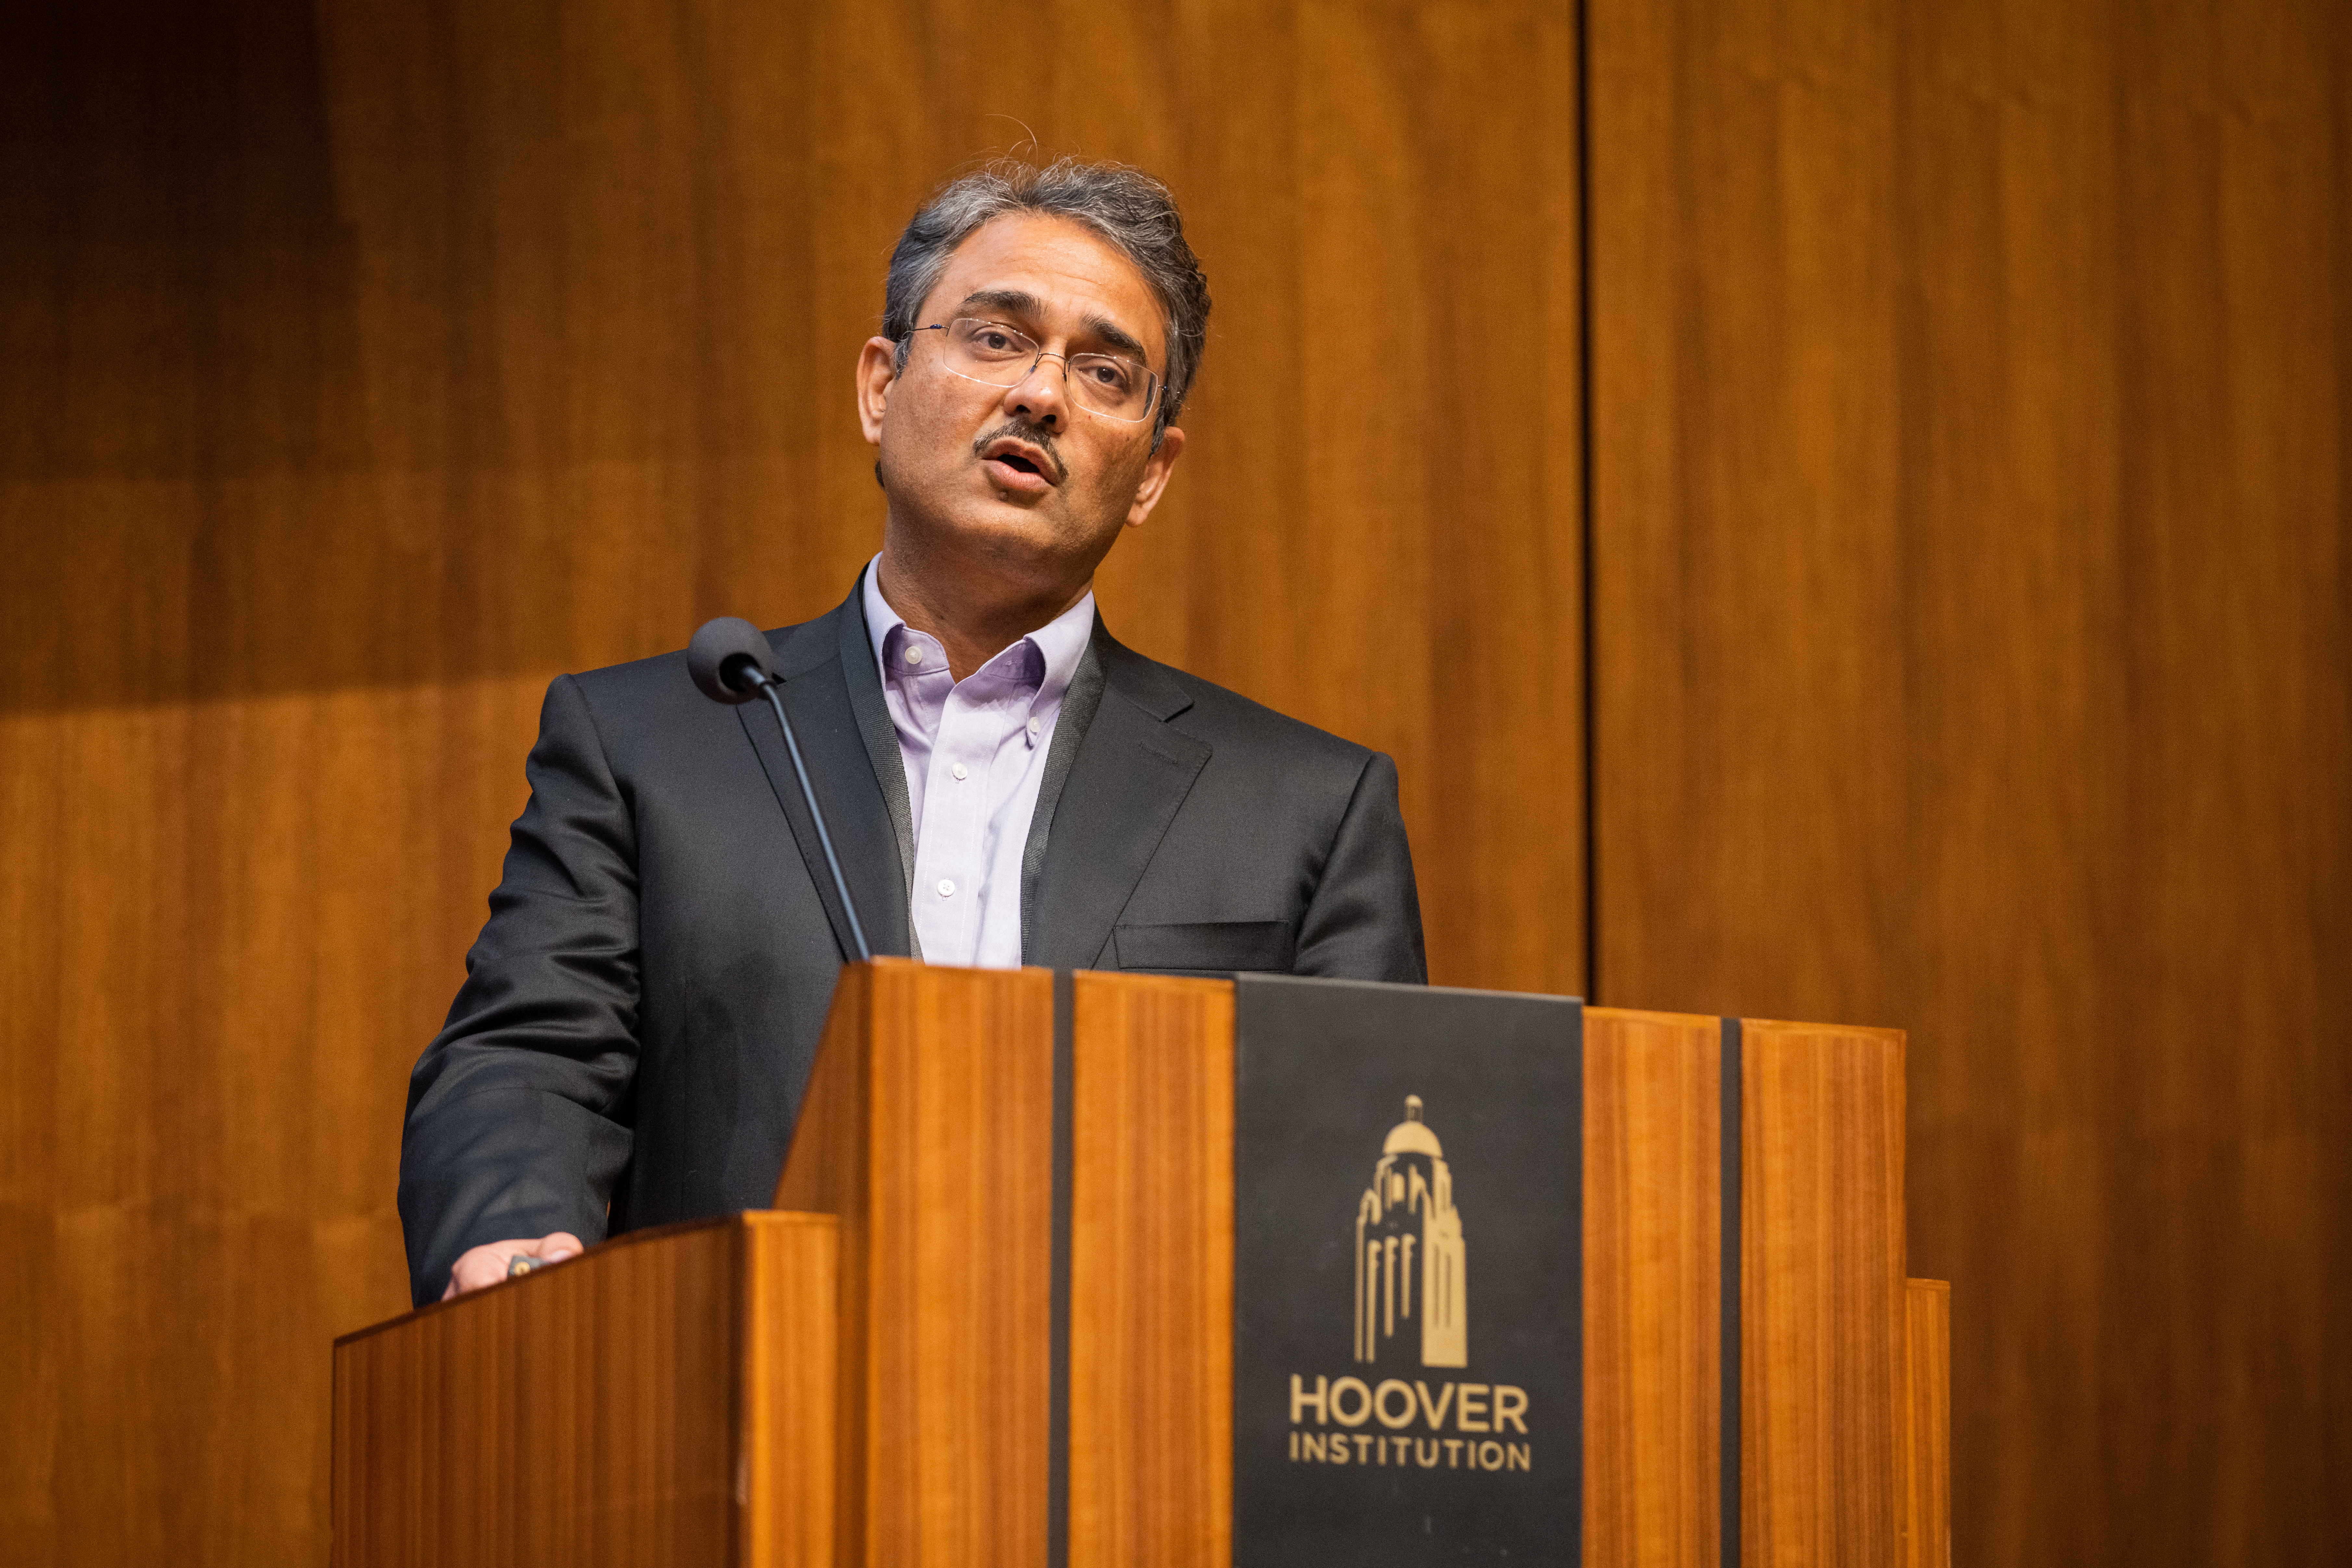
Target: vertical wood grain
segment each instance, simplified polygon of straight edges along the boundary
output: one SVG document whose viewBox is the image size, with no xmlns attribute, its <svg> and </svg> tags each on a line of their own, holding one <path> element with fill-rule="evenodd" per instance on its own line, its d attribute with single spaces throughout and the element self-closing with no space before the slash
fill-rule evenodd
<svg viewBox="0 0 2352 1568">
<path fill-rule="evenodd" d="M 405 1305 L 404 1268 L 391 1189 L 406 1060 L 435 1028 L 454 988 L 520 781 L 485 760 L 530 731 L 539 683 L 485 679 L 448 684 L 0 714 L 0 981 L 11 1000 L 0 1012 L 0 1253 L 12 1288 L 0 1292 L 0 1537 L 32 1561 L 64 1563 L 318 1561 L 327 1549 L 329 1340 Z"/>
<path fill-rule="evenodd" d="M 1039 1562 L 1045 1546 L 1051 1279 L 1052 994 L 1048 972 L 958 973 L 904 963 L 877 975 L 876 1002 L 875 1131 L 869 1305 L 877 1395 L 874 1428 L 867 1433 L 870 1562 L 940 1568 L 974 1562 Z"/>
<path fill-rule="evenodd" d="M 1073 1568 L 1166 1568 L 1231 1562 L 1233 1531 L 1234 989 L 1229 982 L 1083 973 L 1075 980 L 1075 1080 L 1070 1330 L 1071 1404 L 1069 1562 Z"/>
<path fill-rule="evenodd" d="M 336 1346 L 336 1568 L 426 1563 L 499 1562 L 518 1566 L 724 1562 L 734 1539 L 737 1237 L 730 1222 L 712 1222 L 622 1241 L 579 1261 L 347 1338 Z"/>
<path fill-rule="evenodd" d="M 1719 1542 L 1720 1377 L 1720 1020 L 1711 1017 L 1587 1007 L 1584 1016 L 1584 1562 L 1591 1568 L 1714 1568 Z"/>
<path fill-rule="evenodd" d="M 1899 1032 L 1742 1020 L 1741 1364 L 1742 1568 L 1818 1568 L 1890 1563 L 1899 1554 L 1907 1393 L 1903 1037 Z"/>
<path fill-rule="evenodd" d="M 834 1215 L 771 1212 L 746 1213 L 736 1219 L 742 1289 L 735 1327 L 739 1341 L 737 1539 L 734 1561 L 742 1568 L 830 1568 L 838 1563 L 837 1487 L 843 1469 L 838 1444 L 840 1392 L 839 1223 Z"/>
<path fill-rule="evenodd" d="M 1949 1282 L 1913 1279 L 1906 1281 L 1903 1553 L 1905 1568 L 1949 1568 L 1953 1556 L 1950 1503 L 1950 1367 L 1951 1289 Z"/>
<path fill-rule="evenodd" d="M 574 1263 L 400 1317 L 338 1341 L 334 1352 L 334 1553 L 336 1568 L 495 1563 L 517 1568 L 560 1564 L 791 1565 L 833 1563 L 837 1221 L 830 1216 L 765 1213 L 666 1227 L 601 1247 Z"/>
<path fill-rule="evenodd" d="M 874 964 L 845 966 L 838 980 L 773 1203 L 777 1210 L 830 1215 L 840 1220 L 835 1453 L 840 1481 L 833 1498 L 833 1533 L 840 1561 L 855 1565 L 866 1562 L 868 1521 L 866 1500 L 869 1408 L 873 1382 L 869 1326 L 872 1152 Z"/>
<path fill-rule="evenodd" d="M 2346 588 L 2348 11 L 2316 0 L 2180 5 L 1890 4 L 1883 0 L 1606 0 L 1591 7 L 1599 972 L 1608 1000 L 1905 1025 L 1910 1033 L 1913 1266 L 1954 1282 L 1953 1517 L 1969 1560 L 2208 1564 L 2352 1558 L 2352 1500 L 2330 1467 L 2352 1374 L 2333 1347 L 2352 1257 L 2352 596 Z"/>
<path fill-rule="evenodd" d="M 894 1567 L 1041 1559 L 1045 1544 L 1051 1282 L 1053 1009 L 1051 972 L 944 969 L 883 958 L 848 970 L 780 1186 L 778 1205 L 839 1214 L 843 1233 L 842 1350 L 844 1506 L 838 1537 L 845 1561 Z"/>
</svg>

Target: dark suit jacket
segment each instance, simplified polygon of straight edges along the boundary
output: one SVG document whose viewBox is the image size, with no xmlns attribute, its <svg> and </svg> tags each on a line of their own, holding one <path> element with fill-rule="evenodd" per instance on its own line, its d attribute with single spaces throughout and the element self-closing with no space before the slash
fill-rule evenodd
<svg viewBox="0 0 2352 1568">
<path fill-rule="evenodd" d="M 531 791 L 449 1018 L 412 1074 L 398 1193 L 416 1300 L 437 1299 L 458 1254 L 481 1242 L 570 1230 L 590 1242 L 632 1228 L 770 1203 L 838 972 L 853 946 L 772 714 L 764 701 L 730 709 L 701 697 L 675 654 L 555 680 L 527 767 Z M 1024 961 L 1051 967 L 1192 972 L 1258 970 L 1407 982 L 1426 979 L 1416 894 L 1391 761 L 1125 649 L 1097 625 L 1059 715 L 1024 866 Z M 908 955 L 913 839 L 901 762 L 856 591 L 828 616 L 769 635 L 785 701 L 873 952 Z"/>
</svg>

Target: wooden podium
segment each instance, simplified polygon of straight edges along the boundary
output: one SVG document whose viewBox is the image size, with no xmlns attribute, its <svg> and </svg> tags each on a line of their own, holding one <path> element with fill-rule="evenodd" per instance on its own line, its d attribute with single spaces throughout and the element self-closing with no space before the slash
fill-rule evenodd
<svg viewBox="0 0 2352 1568">
<path fill-rule="evenodd" d="M 885 959 L 845 970 L 773 1210 L 627 1235 L 570 1262 L 343 1337 L 334 1346 L 334 1560 L 339 1565 L 674 1564 L 1095 1568 L 1233 1561 L 1234 985 L 1213 980 L 937 968 Z M 1898 1032 L 1591 1008 L 1584 1015 L 1582 1561 L 1589 1564 L 1942 1564 L 1948 1560 L 1948 1287 L 1905 1278 L 1903 1039 Z"/>
</svg>

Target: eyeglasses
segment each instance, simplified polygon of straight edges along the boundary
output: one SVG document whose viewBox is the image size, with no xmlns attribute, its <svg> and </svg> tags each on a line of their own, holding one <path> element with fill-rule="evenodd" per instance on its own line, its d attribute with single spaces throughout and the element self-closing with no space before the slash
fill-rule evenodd
<svg viewBox="0 0 2352 1568">
<path fill-rule="evenodd" d="M 1093 353 L 1070 355 L 1049 354 L 1026 334 L 1000 322 L 971 317 L 915 328 L 915 331 L 941 331 L 946 368 L 961 377 L 992 386 L 1009 389 L 1028 378 L 1045 358 L 1061 359 L 1071 400 L 1089 413 L 1123 423 L 1140 424 L 1149 419 L 1156 404 L 1158 377 L 1145 367 L 1121 356 Z"/>
</svg>

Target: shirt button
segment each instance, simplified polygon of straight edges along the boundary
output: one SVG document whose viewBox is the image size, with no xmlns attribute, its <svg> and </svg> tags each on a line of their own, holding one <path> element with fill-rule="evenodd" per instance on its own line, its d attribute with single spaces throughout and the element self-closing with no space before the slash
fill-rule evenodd
<svg viewBox="0 0 2352 1568">
<path fill-rule="evenodd" d="M 919 667 L 924 661 L 925 654 L 920 647 L 910 644 L 904 649 L 904 659 L 908 666 Z"/>
<path fill-rule="evenodd" d="M 964 763 L 957 763 L 951 766 L 951 773 L 957 780 L 961 781 L 967 779 L 969 771 Z"/>
<path fill-rule="evenodd" d="M 955 886 L 952 880 L 943 879 L 937 885 L 938 893 L 943 898 L 951 897 L 954 891 Z"/>
<path fill-rule="evenodd" d="M 1041 732 L 1041 723 L 1039 720 L 1033 718 L 1027 721 L 1026 729 L 1028 733 L 1033 739 L 1037 737 Z"/>
</svg>

